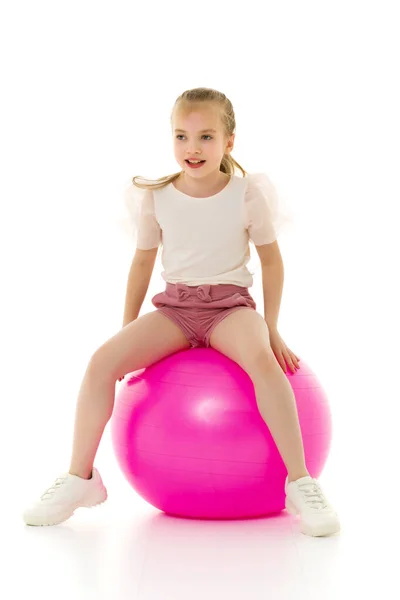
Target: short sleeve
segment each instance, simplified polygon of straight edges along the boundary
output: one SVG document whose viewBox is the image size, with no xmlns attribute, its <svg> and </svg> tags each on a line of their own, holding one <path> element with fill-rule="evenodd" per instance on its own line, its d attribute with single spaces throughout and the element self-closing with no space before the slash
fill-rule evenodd
<svg viewBox="0 0 400 600">
<path fill-rule="evenodd" d="M 262 245 L 274 242 L 283 229 L 293 221 L 288 209 L 284 204 L 282 198 L 280 198 L 274 185 L 268 176 L 263 173 L 254 173 L 247 176 L 248 182 L 245 194 L 245 202 L 246 226 L 250 238 L 255 245 Z"/>
<path fill-rule="evenodd" d="M 145 250 L 149 249 L 156 248 L 160 245 L 162 239 L 160 226 L 155 216 L 154 197 L 153 191 L 149 188 L 145 189 L 136 186 L 131 182 L 126 185 L 123 193 L 124 205 L 124 218 L 119 221 L 125 233 L 136 246 L 136 248 Z"/>
</svg>

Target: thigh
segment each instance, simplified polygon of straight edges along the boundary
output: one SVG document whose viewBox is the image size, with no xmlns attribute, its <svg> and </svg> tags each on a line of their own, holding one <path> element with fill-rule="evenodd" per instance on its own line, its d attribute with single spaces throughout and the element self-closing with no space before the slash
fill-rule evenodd
<svg viewBox="0 0 400 600">
<path fill-rule="evenodd" d="M 257 371 L 267 358 L 274 357 L 270 344 L 269 332 L 268 327 L 263 317 L 256 310 L 249 308 L 241 308 L 230 314 L 216 325 L 210 336 L 210 346 L 225 355 L 238 364 L 249 374 Z"/>
<path fill-rule="evenodd" d="M 99 372 L 104 371 L 116 378 L 122 377 L 126 374 L 148 366 L 175 352 L 190 348 L 190 344 L 181 329 L 167 317 L 158 311 L 153 311 L 142 316 L 128 324 L 96 350 L 90 362 Z"/>
</svg>

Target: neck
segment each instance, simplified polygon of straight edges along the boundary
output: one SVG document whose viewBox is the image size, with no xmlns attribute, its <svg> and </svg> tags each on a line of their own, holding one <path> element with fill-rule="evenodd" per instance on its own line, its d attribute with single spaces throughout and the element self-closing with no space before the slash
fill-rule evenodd
<svg viewBox="0 0 400 600">
<path fill-rule="evenodd" d="M 212 195 L 219 187 L 224 187 L 224 186 L 230 178 L 230 176 L 220 171 L 212 173 L 205 177 L 199 178 L 193 178 L 183 171 L 176 181 L 178 183 L 177 188 L 181 187 L 185 189 L 185 193 L 192 195 L 200 194 L 204 193 Z"/>
</svg>

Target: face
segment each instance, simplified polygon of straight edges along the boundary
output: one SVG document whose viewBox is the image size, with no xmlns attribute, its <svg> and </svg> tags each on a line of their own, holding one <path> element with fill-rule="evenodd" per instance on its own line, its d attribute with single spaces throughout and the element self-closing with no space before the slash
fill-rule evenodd
<svg viewBox="0 0 400 600">
<path fill-rule="evenodd" d="M 172 127 L 174 151 L 175 157 L 185 174 L 198 178 L 214 172 L 218 173 L 223 155 L 229 153 L 233 149 L 234 133 L 229 139 L 225 138 L 218 111 L 213 107 L 202 106 L 187 113 L 176 113 Z M 206 161 L 199 168 L 192 168 L 184 161 L 189 158 Z"/>
</svg>

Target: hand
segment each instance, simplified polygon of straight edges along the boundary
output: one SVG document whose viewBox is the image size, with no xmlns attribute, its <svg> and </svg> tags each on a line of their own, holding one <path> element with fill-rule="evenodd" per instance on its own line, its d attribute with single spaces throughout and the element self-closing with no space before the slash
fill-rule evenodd
<svg viewBox="0 0 400 600">
<path fill-rule="evenodd" d="M 287 372 L 285 360 L 292 372 L 294 373 L 300 368 L 299 364 L 300 360 L 286 345 L 277 330 L 273 330 L 269 332 L 270 336 L 270 344 L 276 358 L 285 373 Z"/>
</svg>

